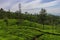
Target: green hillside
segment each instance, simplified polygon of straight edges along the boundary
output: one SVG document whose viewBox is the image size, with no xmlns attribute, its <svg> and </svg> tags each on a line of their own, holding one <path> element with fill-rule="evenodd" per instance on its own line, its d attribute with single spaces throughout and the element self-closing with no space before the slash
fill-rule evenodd
<svg viewBox="0 0 60 40">
<path fill-rule="evenodd" d="M 60 27 L 53 26 L 47 25 L 45 25 L 44 31 L 42 25 L 37 23 L 32 22 L 25 20 L 18 26 L 17 24 L 16 26 L 16 20 L 14 19 L 8 19 L 8 26 L 6 25 L 3 19 L 1 19 L 0 22 L 0 40 L 33 40 L 33 38 L 37 35 L 39 35 L 43 33 L 38 31 L 39 30 L 40 30 L 44 32 L 48 32 L 53 33 L 60 34 L 60 30 L 59 32 Z M 39 40 L 54 40 L 52 39 L 59 40 L 60 38 L 60 36 L 48 34 L 45 34 L 36 39 Z M 58 26 L 59 26 L 59 25 L 58 24 Z M 54 28 L 55 28 L 55 29 L 54 30 Z"/>
</svg>

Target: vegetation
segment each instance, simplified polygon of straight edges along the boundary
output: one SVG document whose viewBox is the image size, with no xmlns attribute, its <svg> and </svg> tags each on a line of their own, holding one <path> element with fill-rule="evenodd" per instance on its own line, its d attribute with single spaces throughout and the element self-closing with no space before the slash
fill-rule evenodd
<svg viewBox="0 0 60 40">
<path fill-rule="evenodd" d="M 15 12 L 5 11 L 5 10 L 1 8 L 0 11 L 0 40 L 37 40 L 35 39 L 40 40 L 59 40 L 60 38 L 60 16 L 58 16 L 52 15 L 47 13 L 45 9 L 41 9 L 40 14 L 28 14 L 26 11 L 24 15 L 24 13 Z"/>
</svg>

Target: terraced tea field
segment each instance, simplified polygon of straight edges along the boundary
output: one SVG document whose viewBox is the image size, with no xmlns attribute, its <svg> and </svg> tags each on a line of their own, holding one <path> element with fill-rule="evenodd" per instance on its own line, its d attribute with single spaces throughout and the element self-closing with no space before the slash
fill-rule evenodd
<svg viewBox="0 0 60 40">
<path fill-rule="evenodd" d="M 45 25 L 44 30 L 41 24 L 36 23 L 25 20 L 18 26 L 17 24 L 16 26 L 16 20 L 14 19 L 9 19 L 8 22 L 8 26 L 6 25 L 3 19 L 1 19 L 0 22 L 0 40 L 35 40 L 33 39 L 42 40 L 59 40 L 60 38 L 60 30 L 59 32 L 60 28 L 59 26 L 60 26 L 59 24 L 56 28 L 56 26 Z M 55 34 L 50 34 L 53 33 Z M 46 32 L 46 33 L 45 34 L 45 32 Z M 43 35 L 42 36 L 42 34 L 43 34 Z M 57 34 L 58 34 L 58 35 L 57 36 Z"/>
</svg>

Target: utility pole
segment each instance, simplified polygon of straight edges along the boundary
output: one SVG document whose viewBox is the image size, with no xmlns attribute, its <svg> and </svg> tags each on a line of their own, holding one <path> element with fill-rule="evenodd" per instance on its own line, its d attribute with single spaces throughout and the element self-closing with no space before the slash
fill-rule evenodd
<svg viewBox="0 0 60 40">
<path fill-rule="evenodd" d="M 21 13 L 21 3 L 19 3 L 19 13 Z"/>
<path fill-rule="evenodd" d="M 22 19 L 21 10 L 21 3 L 19 3 L 18 6 L 19 10 L 18 13 L 17 17 L 18 15 L 17 19 L 18 17 L 17 21 L 17 24 L 20 25 L 22 20 L 20 19 Z"/>
</svg>

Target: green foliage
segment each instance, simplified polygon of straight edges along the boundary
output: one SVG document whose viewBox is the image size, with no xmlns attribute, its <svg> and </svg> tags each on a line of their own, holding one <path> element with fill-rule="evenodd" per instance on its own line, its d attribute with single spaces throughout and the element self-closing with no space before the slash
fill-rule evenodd
<svg viewBox="0 0 60 40">
<path fill-rule="evenodd" d="M 45 9 L 41 9 L 40 16 L 39 15 L 40 20 L 39 18 L 40 23 L 44 24 L 44 23 L 46 20 L 47 14 Z"/>
<path fill-rule="evenodd" d="M 41 12 L 40 12 L 41 14 L 29 14 L 26 11 L 25 14 L 24 13 L 18 13 L 18 12 L 10 12 L 10 11 L 4 11 L 4 9 L 2 9 L 2 8 L 0 9 L 0 40 L 32 40 L 33 37 L 35 37 L 36 35 L 39 35 L 42 34 L 41 32 L 38 31 L 38 30 L 41 30 L 45 32 L 50 32 L 50 33 L 59 33 L 60 34 L 60 31 L 59 30 L 60 30 L 60 16 L 54 16 L 54 15 L 51 15 L 49 14 L 47 15 L 46 10 L 44 9 L 41 10 Z M 38 40 L 53 40 L 54 39 L 54 40 L 59 40 L 60 39 L 60 36 L 49 35 L 49 34 L 46 34 L 42 36 L 40 38 L 37 38 Z M 43 27 L 42 24 L 44 25 L 44 30 L 43 30 Z M 19 24 L 17 25 L 17 24 Z M 18 26 L 18 25 L 20 25 Z M 18 23 L 17 23 L 18 22 Z M 8 25 L 8 26 L 7 26 Z"/>
<path fill-rule="evenodd" d="M 24 13 L 19 13 L 18 11 L 16 12 L 5 11 L 3 8 L 0 9 L 0 19 L 5 19 L 7 17 L 8 19 L 19 19 L 17 21 L 20 22 L 20 19 L 23 19 L 23 20 L 28 20 L 32 22 L 36 22 L 41 24 L 47 24 L 47 25 L 59 25 L 60 24 L 60 16 L 55 16 L 56 15 L 48 14 L 45 9 L 41 9 L 40 14 L 30 14 L 28 12 L 25 12 L 25 14 Z M 47 15 L 48 14 L 48 15 Z M 21 21 L 22 21 L 22 20 Z"/>
<path fill-rule="evenodd" d="M 52 30 L 52 26 L 46 25 L 45 26 L 44 30 L 43 30 L 42 25 L 37 23 L 28 21 L 29 20 L 25 20 L 21 23 L 22 24 L 18 26 L 15 24 L 17 20 L 15 19 L 8 19 L 8 21 L 9 25 L 7 27 L 5 24 L 3 20 L 2 18 L 0 21 L 0 39 L 3 40 L 32 40 L 33 37 L 42 33 L 36 30 L 40 30 L 47 32 L 56 33 L 60 33 L 59 30 L 60 29 L 55 29 L 53 28 Z M 40 39 L 43 40 L 41 39 L 48 40 L 46 39 L 50 40 L 51 38 L 51 40 L 55 39 L 56 40 L 56 39 L 59 40 L 60 38 L 60 36 L 48 35 L 47 33 L 46 35 L 42 36 L 39 38 L 37 39 L 40 40 Z M 59 26 L 59 28 L 60 28 L 60 27 Z M 53 39 L 52 39 L 52 38 L 53 38 Z"/>
</svg>

